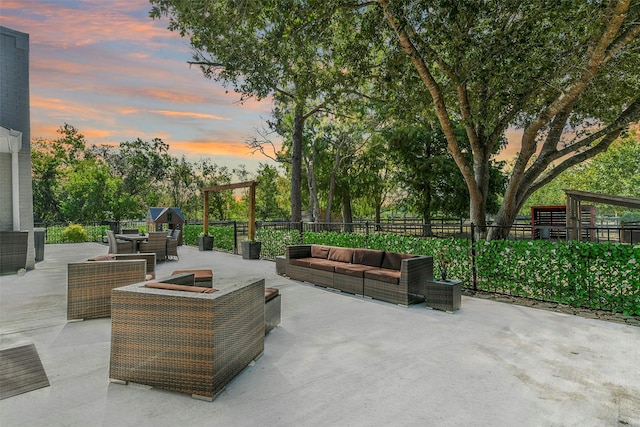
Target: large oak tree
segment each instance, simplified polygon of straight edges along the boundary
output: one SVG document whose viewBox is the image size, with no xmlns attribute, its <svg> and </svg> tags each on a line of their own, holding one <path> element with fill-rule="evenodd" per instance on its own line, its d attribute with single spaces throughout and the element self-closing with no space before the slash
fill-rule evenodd
<svg viewBox="0 0 640 427">
<path fill-rule="evenodd" d="M 536 190 L 552 180 L 563 171 L 602 152 L 625 131 L 630 123 L 640 119 L 640 4 L 633 0 L 590 1 L 580 0 L 553 2 L 538 0 L 473 0 L 420 2 L 408 0 L 378 0 L 360 4 L 359 7 L 378 8 L 395 35 L 397 47 L 405 53 L 430 95 L 430 100 L 447 140 L 449 151 L 463 175 L 470 194 L 470 217 L 483 237 L 487 232 L 486 206 L 488 193 L 490 160 L 499 147 L 500 139 L 509 129 L 521 130 L 519 150 L 504 196 L 502 205 L 488 234 L 490 238 L 505 236 L 526 199 Z M 454 125 L 458 120 L 464 125 L 472 155 L 467 157 L 454 131 Z"/>
</svg>

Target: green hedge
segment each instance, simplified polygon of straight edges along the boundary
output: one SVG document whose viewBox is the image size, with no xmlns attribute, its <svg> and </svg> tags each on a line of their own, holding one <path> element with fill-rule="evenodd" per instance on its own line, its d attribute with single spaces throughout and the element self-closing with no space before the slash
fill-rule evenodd
<svg viewBox="0 0 640 427">
<path fill-rule="evenodd" d="M 529 241 L 478 241 L 476 249 L 476 263 L 478 274 L 478 289 L 549 301 L 575 306 L 623 313 L 627 315 L 640 315 L 640 245 L 631 246 L 626 244 L 612 243 Z"/>
<path fill-rule="evenodd" d="M 215 248 L 231 252 L 234 250 L 234 227 L 230 225 L 231 226 L 209 227 L 209 234 L 214 237 L 214 248 Z M 203 233 L 203 225 L 191 225 L 185 224 L 183 228 L 183 244 L 198 246 L 198 236 Z"/>
<path fill-rule="evenodd" d="M 588 308 L 622 313 L 626 315 L 640 315 L 640 246 L 614 243 L 530 241 L 497 240 L 475 242 L 475 260 L 477 275 L 476 289 Z M 465 287 L 473 288 L 473 260 L 471 242 L 466 239 L 453 238 L 441 239 L 381 234 L 366 234 L 323 232 L 304 232 L 304 243 L 357 248 L 366 248 L 434 256 L 446 251 L 450 260 L 449 277 L 461 279 Z M 269 257 L 284 254 L 286 245 L 298 243 L 298 233 L 271 232 L 258 235 L 263 244 L 263 257 Z M 440 273 L 437 264 L 434 269 L 434 276 L 438 277 Z"/>
<path fill-rule="evenodd" d="M 234 226 L 214 227 L 209 226 L 209 235 L 214 236 L 214 248 L 225 250 L 230 252 L 234 250 Z M 203 232 L 203 225 L 185 225 L 183 229 L 183 241 L 185 244 L 198 246 L 198 238 Z"/>
<path fill-rule="evenodd" d="M 256 230 L 256 240 L 262 242 L 261 249 L 261 258 L 273 259 L 277 256 L 285 254 L 285 249 L 287 245 L 301 244 L 300 234 L 297 230 L 289 231 L 285 231 L 268 228 L 260 228 Z"/>
</svg>

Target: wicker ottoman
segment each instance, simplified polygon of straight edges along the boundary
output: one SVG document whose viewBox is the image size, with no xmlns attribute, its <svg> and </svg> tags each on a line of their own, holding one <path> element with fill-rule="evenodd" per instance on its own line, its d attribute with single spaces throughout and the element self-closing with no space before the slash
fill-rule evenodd
<svg viewBox="0 0 640 427">
<path fill-rule="evenodd" d="M 263 352 L 265 329 L 265 286 L 264 278 L 230 286 L 213 293 L 202 293 L 150 288 L 140 283 L 112 290 L 112 323 L 110 369 L 109 377 L 113 381 L 126 383 L 130 381 L 173 391 L 188 393 L 195 397 L 211 401 L 237 375 Z"/>
</svg>

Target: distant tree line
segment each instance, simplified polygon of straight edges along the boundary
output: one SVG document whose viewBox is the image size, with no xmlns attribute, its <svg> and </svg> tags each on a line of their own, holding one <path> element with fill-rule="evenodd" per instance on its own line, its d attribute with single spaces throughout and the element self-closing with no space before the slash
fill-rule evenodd
<svg viewBox="0 0 640 427">
<path fill-rule="evenodd" d="M 169 145 L 159 139 L 124 141 L 117 146 L 99 145 L 88 145 L 84 136 L 73 125 L 65 124 L 58 129 L 59 137 L 53 140 L 35 139 L 31 144 L 32 159 L 34 218 L 35 223 L 79 222 L 86 223 L 108 220 L 143 219 L 149 207 L 158 206 L 179 207 L 189 219 L 203 218 L 203 199 L 201 189 L 207 186 L 230 183 L 234 180 L 246 180 L 250 178 L 259 180 L 257 209 L 260 220 L 286 217 L 287 202 L 280 197 L 284 183 L 273 166 L 262 164 L 255 174 L 250 174 L 242 164 L 236 169 L 219 166 L 207 159 L 192 162 L 169 155 Z M 247 218 L 248 203 L 229 191 L 212 194 L 210 199 L 211 219 Z"/>
<path fill-rule="evenodd" d="M 229 169 L 206 159 L 193 162 L 172 156 L 168 144 L 159 139 L 124 141 L 117 146 L 89 145 L 84 136 L 73 125 L 65 124 L 58 129 L 59 137 L 53 140 L 37 139 L 32 142 L 34 217 L 36 223 L 80 222 L 89 223 L 107 220 L 142 219 L 150 206 L 178 206 L 189 220 L 203 217 L 203 187 L 257 179 L 257 217 L 259 221 L 290 220 L 290 168 L 285 160 L 281 169 L 262 163 L 256 172 L 247 171 L 244 165 Z M 451 157 L 447 155 L 444 137 L 439 131 L 425 124 L 384 128 L 376 132 L 364 132 L 362 128 L 342 129 L 329 121 L 308 126 L 311 151 L 305 155 L 303 181 L 304 207 L 310 220 L 320 222 L 353 222 L 355 218 L 365 218 L 379 223 L 385 216 L 419 217 L 428 225 L 433 217 L 465 218 L 469 208 L 469 199 L 464 182 Z M 618 141 L 604 154 L 568 170 L 533 194 L 520 214 L 528 215 L 531 205 L 561 205 L 565 203 L 563 189 L 567 188 L 636 197 L 640 197 L 640 136 L 633 130 L 627 137 Z M 210 193 L 210 217 L 216 220 L 246 220 L 248 216 L 247 194 L 227 192 Z M 500 204 L 500 194 L 505 184 L 505 173 L 513 164 L 495 163 L 490 178 L 492 193 L 488 200 L 488 211 L 496 212 Z M 597 211 L 619 216 L 625 212 L 615 207 L 601 206 Z"/>
</svg>

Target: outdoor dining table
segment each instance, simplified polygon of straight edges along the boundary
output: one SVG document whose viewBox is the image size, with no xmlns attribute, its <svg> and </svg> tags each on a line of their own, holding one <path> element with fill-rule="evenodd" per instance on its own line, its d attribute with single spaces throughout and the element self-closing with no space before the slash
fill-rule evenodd
<svg viewBox="0 0 640 427">
<path fill-rule="evenodd" d="M 134 251 L 137 252 L 139 251 L 139 243 L 148 239 L 148 234 L 138 235 L 140 234 L 117 234 L 116 236 L 117 238 L 122 240 L 133 241 L 134 243 Z"/>
</svg>

